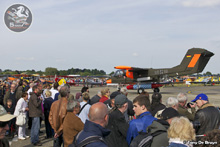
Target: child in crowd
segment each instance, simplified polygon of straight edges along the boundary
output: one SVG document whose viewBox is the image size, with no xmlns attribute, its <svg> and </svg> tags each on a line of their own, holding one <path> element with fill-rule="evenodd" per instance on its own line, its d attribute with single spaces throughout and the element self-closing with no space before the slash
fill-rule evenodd
<svg viewBox="0 0 220 147">
<path fill-rule="evenodd" d="M 8 125 L 9 125 L 9 130 L 6 132 L 8 132 L 7 135 L 8 133 L 11 138 L 15 137 L 14 136 L 15 128 L 15 124 L 16 118 L 14 118 L 11 120 L 10 121 Z M 6 110 L 8 114 L 12 114 L 13 116 L 14 110 L 15 109 L 12 105 L 12 100 L 11 99 L 7 99 L 7 104 L 6 102 L 5 110 Z"/>
</svg>

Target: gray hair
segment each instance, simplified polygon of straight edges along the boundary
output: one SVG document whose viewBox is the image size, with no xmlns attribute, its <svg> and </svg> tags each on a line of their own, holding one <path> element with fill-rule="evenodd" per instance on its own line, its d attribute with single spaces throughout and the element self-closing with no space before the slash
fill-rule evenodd
<svg viewBox="0 0 220 147">
<path fill-rule="evenodd" d="M 77 107 L 78 107 L 78 103 L 80 103 L 76 100 L 70 100 L 67 104 L 67 112 L 73 112 L 74 108 Z"/>
<path fill-rule="evenodd" d="M 67 97 L 70 91 L 68 86 L 62 86 L 59 93 L 60 93 L 61 97 Z"/>
<path fill-rule="evenodd" d="M 121 93 L 125 95 L 128 93 L 128 89 L 126 87 L 122 87 L 120 90 Z"/>
<path fill-rule="evenodd" d="M 177 99 L 173 97 L 169 97 L 166 102 L 166 106 L 169 107 L 170 107 L 174 106 L 178 104 L 178 100 Z"/>
<path fill-rule="evenodd" d="M 101 91 L 98 91 L 97 94 L 100 95 L 101 95 Z"/>
<path fill-rule="evenodd" d="M 180 93 L 177 95 L 177 99 L 180 103 L 184 103 L 182 102 L 187 101 L 188 98 L 186 93 Z"/>
</svg>

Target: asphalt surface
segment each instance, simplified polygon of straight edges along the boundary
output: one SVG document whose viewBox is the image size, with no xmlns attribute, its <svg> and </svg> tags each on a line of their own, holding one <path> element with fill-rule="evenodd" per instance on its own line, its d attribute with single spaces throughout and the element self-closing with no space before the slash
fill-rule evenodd
<svg viewBox="0 0 220 147">
<path fill-rule="evenodd" d="M 165 105 L 166 100 L 170 97 L 176 97 L 179 92 L 189 93 L 188 94 L 188 101 L 194 99 L 196 95 L 201 94 L 199 93 L 204 93 L 208 95 L 210 103 L 214 104 L 216 106 L 220 106 L 220 87 L 219 85 L 211 86 L 201 86 L 203 85 L 196 86 L 192 86 L 188 87 L 184 85 L 178 85 L 173 87 L 169 86 L 160 88 L 160 91 L 162 95 L 162 101 Z M 46 137 L 44 122 L 42 122 L 41 131 L 43 131 L 43 133 L 41 133 L 39 137 L 43 145 L 43 147 L 49 147 L 53 146 L 53 139 L 45 139 L 45 135 Z M 26 140 L 10 141 L 12 147 L 32 147 L 33 145 L 31 144 L 30 139 L 26 139 Z M 91 98 L 93 96 L 104 87 L 103 87 L 95 86 L 97 87 L 89 88 Z M 128 96 L 129 99 L 132 100 L 138 95 L 136 90 L 130 90 Z M 71 87 L 71 93 L 75 96 L 76 93 L 80 91 L 82 87 Z M 108 87 L 110 88 L 110 92 L 113 92 L 117 90 L 117 88 L 115 87 Z M 150 99 L 153 92 L 153 90 L 149 89 L 145 90 L 150 94 Z M 30 136 L 30 130 L 26 129 L 26 134 Z M 16 140 L 16 138 L 13 139 Z"/>
</svg>

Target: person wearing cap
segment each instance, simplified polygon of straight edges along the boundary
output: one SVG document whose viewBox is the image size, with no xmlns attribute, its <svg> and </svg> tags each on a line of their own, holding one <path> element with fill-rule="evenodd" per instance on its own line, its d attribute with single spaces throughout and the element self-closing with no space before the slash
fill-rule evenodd
<svg viewBox="0 0 220 147">
<path fill-rule="evenodd" d="M 107 127 L 111 131 L 110 135 L 107 136 L 105 141 L 106 141 L 108 146 L 113 147 L 127 147 L 128 145 L 126 141 L 126 137 L 128 128 L 129 126 L 125 119 L 124 113 L 125 113 L 128 107 L 128 99 L 125 95 L 121 94 L 116 96 L 114 102 L 114 106 L 112 110 L 110 112 L 109 117 L 109 121 Z"/>
<path fill-rule="evenodd" d="M 131 102 L 128 98 L 128 108 L 126 112 L 127 113 L 124 113 L 126 121 L 129 122 L 129 120 L 130 120 L 133 115 L 134 117 L 134 113 L 135 114 L 133 109 L 133 105 L 132 100 Z M 128 89 L 126 87 L 122 87 L 120 90 L 121 94 L 124 94 L 127 98 L 128 93 Z"/>
<path fill-rule="evenodd" d="M 16 117 L 16 116 L 10 114 L 9 115 L 1 104 L 0 107 L 0 146 L 3 147 L 9 147 L 9 142 L 5 137 L 6 131 L 9 130 L 8 122 L 12 119 Z"/>
<path fill-rule="evenodd" d="M 199 94 L 198 94 L 194 100 L 192 100 L 193 103 L 194 101 L 199 109 L 196 113 L 195 116 L 193 123 L 195 128 L 195 124 L 199 124 L 201 126 L 197 127 L 196 128 L 196 134 L 198 135 L 202 135 L 217 128 L 219 128 L 220 122 L 220 114 L 218 110 L 211 104 L 209 103 L 208 96 L 206 94 L 203 93 Z"/>
<path fill-rule="evenodd" d="M 126 139 L 129 146 L 131 142 L 136 136 L 137 136 L 139 132 L 146 132 L 147 127 L 152 124 L 153 121 L 158 119 L 153 117 L 149 111 L 150 109 L 150 103 L 149 96 L 147 95 L 139 95 L 133 100 L 133 104 L 134 108 L 133 109 L 137 117 L 137 119 L 135 119 L 131 120 L 129 124 L 129 128 L 127 132 L 127 137 Z"/>
<path fill-rule="evenodd" d="M 165 109 L 164 110 L 161 115 L 162 120 L 165 120 L 169 125 L 171 123 L 173 118 L 178 117 L 180 116 L 177 110 L 176 110 L 171 107 Z"/>
<path fill-rule="evenodd" d="M 115 98 L 116 96 L 122 94 L 120 92 L 116 91 L 112 93 L 111 92 L 110 99 L 106 100 L 104 103 L 104 105 L 105 103 L 110 111 L 113 107 L 114 109 L 115 103 L 114 105 L 115 101 Z"/>
<path fill-rule="evenodd" d="M 154 137 L 152 142 L 151 147 L 156 147 L 167 146 L 169 145 L 169 141 L 168 137 L 167 130 L 168 129 L 173 118 L 179 117 L 179 113 L 174 109 L 170 107 L 163 110 L 165 111 L 162 112 L 161 117 L 163 119 L 159 119 L 154 121 L 153 122 L 147 129 L 147 132 L 154 133 L 159 131 L 162 133 Z"/>
<path fill-rule="evenodd" d="M 191 112 L 193 113 L 191 113 L 188 111 L 186 106 L 185 106 L 187 102 L 187 100 L 188 98 L 186 93 L 180 93 L 177 95 L 178 105 L 179 103 L 178 108 L 178 110 L 179 114 L 186 117 L 191 121 L 195 120 L 194 119 L 195 114 L 196 112 L 195 108 L 195 104 L 189 104 L 191 109 Z"/>
</svg>

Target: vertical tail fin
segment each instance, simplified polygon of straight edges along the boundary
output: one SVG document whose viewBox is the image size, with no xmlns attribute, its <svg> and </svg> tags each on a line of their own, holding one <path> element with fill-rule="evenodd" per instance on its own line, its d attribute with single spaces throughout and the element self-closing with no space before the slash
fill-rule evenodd
<svg viewBox="0 0 220 147">
<path fill-rule="evenodd" d="M 183 59 L 180 65 L 177 66 L 172 68 L 173 69 L 178 73 L 180 73 L 180 75 L 196 73 L 202 72 L 206 65 L 210 59 L 210 58 L 215 54 L 211 52 L 204 49 L 196 48 L 191 48 L 193 49 L 189 49 Z"/>
</svg>

